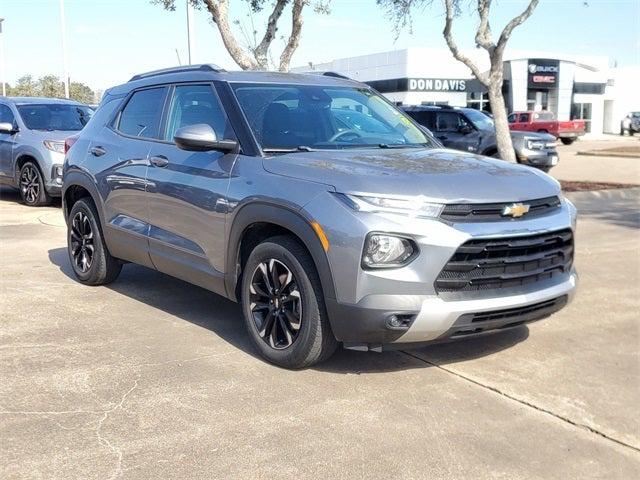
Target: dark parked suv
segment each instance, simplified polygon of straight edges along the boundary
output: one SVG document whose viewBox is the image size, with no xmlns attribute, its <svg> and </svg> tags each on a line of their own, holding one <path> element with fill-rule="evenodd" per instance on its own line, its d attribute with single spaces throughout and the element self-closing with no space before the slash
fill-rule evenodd
<svg viewBox="0 0 640 480">
<path fill-rule="evenodd" d="M 489 156 L 498 157 L 497 143 L 493 119 L 485 113 L 471 108 L 440 106 L 406 106 L 402 109 L 416 121 L 427 128 L 448 148 L 481 154 Z M 535 167 L 547 172 L 558 163 L 558 156 L 555 136 L 545 133 L 518 131 L 510 131 L 517 162 Z"/>
<path fill-rule="evenodd" d="M 356 350 L 379 350 L 389 345 L 462 337 L 505 328 L 542 318 L 562 308 L 573 296 L 578 278 L 573 267 L 573 234 L 577 211 L 562 195 L 557 182 L 537 170 L 443 148 L 408 117 L 367 86 L 351 80 L 320 75 L 225 71 L 205 64 L 142 74 L 107 91 L 93 118 L 69 148 L 64 166 L 63 205 L 68 227 L 68 253 L 76 277 L 87 285 L 100 285 L 115 280 L 125 262 L 133 262 L 164 272 L 241 302 L 246 327 L 259 352 L 272 363 L 293 368 L 305 367 L 330 356 L 338 344 Z"/>
</svg>

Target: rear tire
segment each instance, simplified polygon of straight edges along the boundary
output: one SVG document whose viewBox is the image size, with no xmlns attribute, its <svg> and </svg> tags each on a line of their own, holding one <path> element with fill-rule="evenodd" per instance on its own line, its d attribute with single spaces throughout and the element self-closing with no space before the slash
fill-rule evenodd
<svg viewBox="0 0 640 480">
<path fill-rule="evenodd" d="M 329 358 L 334 352 L 337 346 L 327 315 L 320 281 L 313 261 L 306 249 L 294 238 L 287 236 L 278 236 L 269 239 L 255 247 L 244 266 L 241 287 L 241 302 L 247 330 L 261 356 L 273 364 L 290 369 L 305 368 Z"/>
<path fill-rule="evenodd" d="M 68 224 L 68 252 L 70 261 L 76 277 L 81 283 L 92 286 L 103 285 L 113 282 L 119 276 L 122 266 L 120 261 L 111 256 L 105 243 L 99 223 L 99 217 L 92 201 L 83 197 L 74 204 L 69 215 Z"/>
<path fill-rule="evenodd" d="M 45 188 L 43 177 L 39 167 L 36 163 L 27 160 L 20 169 L 18 180 L 18 186 L 23 203 L 28 206 L 42 206 L 49 205 L 52 199 Z"/>
<path fill-rule="evenodd" d="M 560 138 L 561 142 L 565 145 L 570 145 L 574 143 L 576 139 L 574 138 Z"/>
</svg>

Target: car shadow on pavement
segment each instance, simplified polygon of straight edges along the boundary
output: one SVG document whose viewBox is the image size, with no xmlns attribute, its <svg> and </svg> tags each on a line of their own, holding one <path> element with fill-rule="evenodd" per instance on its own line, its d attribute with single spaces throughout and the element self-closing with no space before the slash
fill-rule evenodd
<svg viewBox="0 0 640 480">
<path fill-rule="evenodd" d="M 260 358 L 253 346 L 245 329 L 241 310 L 238 304 L 206 290 L 148 268 L 127 263 L 116 281 L 104 287 L 137 301 L 211 331 L 226 342 L 256 358 Z M 317 371 L 346 374 L 379 373 L 420 368 L 469 360 L 504 350 L 528 338 L 528 330 L 526 325 L 477 338 L 471 338 L 449 343 L 417 348 L 412 347 L 409 355 L 393 350 L 380 353 L 348 351 L 340 348 L 330 360 L 313 367 Z M 72 280 L 76 281 L 68 256 L 66 248 L 56 248 L 48 251 L 50 261 Z"/>
<path fill-rule="evenodd" d="M 2 185 L 0 188 L 0 201 L 15 204 L 22 204 L 19 190 L 8 186 Z M 61 207 L 61 197 L 56 197 L 52 199 L 51 207 Z M 32 208 L 38 208 L 37 206 Z"/>
</svg>

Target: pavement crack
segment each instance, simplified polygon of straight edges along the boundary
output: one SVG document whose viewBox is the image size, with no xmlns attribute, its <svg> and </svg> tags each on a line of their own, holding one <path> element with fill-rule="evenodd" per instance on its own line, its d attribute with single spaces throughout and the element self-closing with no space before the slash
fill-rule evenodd
<svg viewBox="0 0 640 480">
<path fill-rule="evenodd" d="M 121 409 L 129 394 L 130 394 L 138 387 L 138 380 L 135 380 L 134 385 L 126 392 L 124 394 L 116 405 L 110 409 L 103 412 L 103 416 L 99 420 L 95 432 L 100 444 L 107 446 L 117 457 L 117 461 L 114 473 L 109 478 L 109 480 L 113 480 L 121 475 L 123 471 L 122 466 L 123 451 L 117 446 L 112 443 L 106 438 L 101 433 L 102 426 L 109 416 L 112 413 L 119 409 Z"/>
<path fill-rule="evenodd" d="M 574 421 L 569 418 L 556 413 L 527 401 L 507 393 L 495 387 L 486 384 L 467 376 L 420 357 L 404 350 L 399 351 L 410 357 L 427 364 L 475 385 L 499 395 L 510 400 L 560 420 L 570 425 L 590 432 L 618 445 L 628 448 L 636 452 L 640 452 L 640 448 L 610 436 L 588 425 Z"/>
</svg>

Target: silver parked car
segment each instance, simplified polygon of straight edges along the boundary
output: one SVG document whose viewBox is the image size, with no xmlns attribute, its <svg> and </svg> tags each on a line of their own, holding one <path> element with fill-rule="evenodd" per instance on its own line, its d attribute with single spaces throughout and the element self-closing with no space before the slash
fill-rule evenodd
<svg viewBox="0 0 640 480">
<path fill-rule="evenodd" d="M 26 205 L 37 206 L 49 204 L 52 197 L 60 196 L 62 184 L 62 167 L 65 150 L 65 139 L 81 130 L 88 122 L 93 112 L 91 108 L 75 101 L 48 98 L 26 97 L 0 97 L 0 183 L 10 185 L 19 188 L 22 199 Z"/>
<path fill-rule="evenodd" d="M 574 295 L 578 277 L 572 264 L 576 209 L 562 194 L 558 182 L 539 170 L 465 152 L 445 149 L 406 115 L 366 85 L 351 80 L 315 75 L 256 72 L 229 72 L 205 64 L 142 74 L 107 91 L 97 112 L 67 153 L 64 170 L 63 206 L 68 228 L 68 256 L 77 279 L 86 285 L 101 285 L 115 280 L 125 262 L 137 263 L 185 280 L 241 303 L 247 331 L 261 355 L 275 364 L 298 369 L 328 358 L 339 344 L 355 350 L 380 350 L 386 346 L 464 337 L 537 321 L 563 308 Z M 350 112 L 365 113 L 371 120 L 348 129 Z"/>
</svg>

